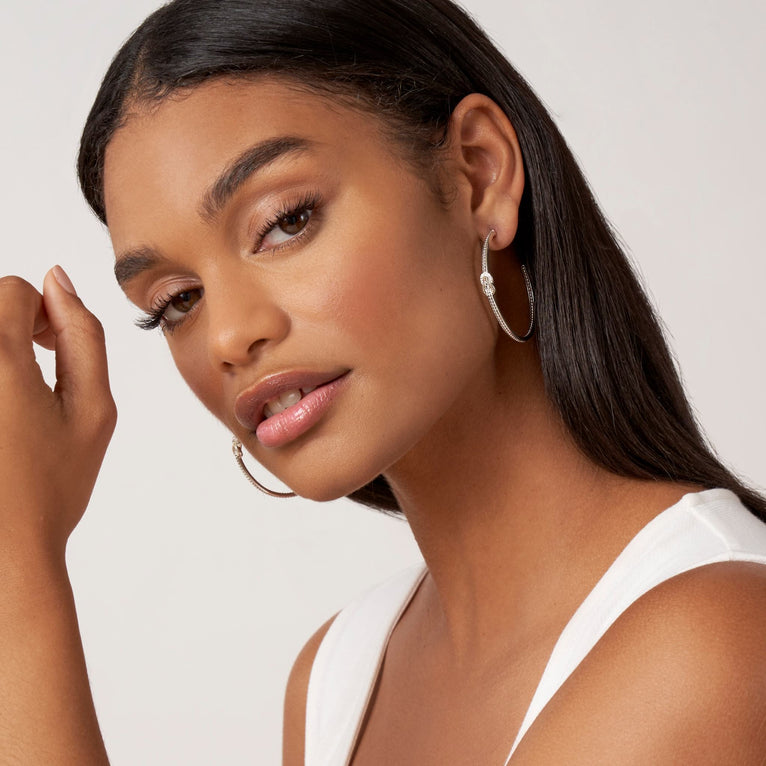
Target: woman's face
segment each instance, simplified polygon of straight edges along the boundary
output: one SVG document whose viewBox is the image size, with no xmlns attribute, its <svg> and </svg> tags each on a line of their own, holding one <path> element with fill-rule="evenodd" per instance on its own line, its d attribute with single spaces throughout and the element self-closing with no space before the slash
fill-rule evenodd
<svg viewBox="0 0 766 766">
<path fill-rule="evenodd" d="M 491 364 L 495 334 L 478 286 L 479 241 L 471 218 L 470 191 L 455 177 L 455 198 L 446 208 L 379 130 L 374 118 L 272 79 L 212 82 L 131 115 L 108 145 L 105 168 L 105 196 L 109 227 L 117 258 L 116 272 L 128 297 L 162 326 L 178 370 L 205 406 L 238 436 L 254 456 L 301 495 L 321 500 L 348 494 L 394 464 L 433 434 L 435 425 L 466 411 L 467 400 L 479 396 L 477 371 Z"/>
</svg>

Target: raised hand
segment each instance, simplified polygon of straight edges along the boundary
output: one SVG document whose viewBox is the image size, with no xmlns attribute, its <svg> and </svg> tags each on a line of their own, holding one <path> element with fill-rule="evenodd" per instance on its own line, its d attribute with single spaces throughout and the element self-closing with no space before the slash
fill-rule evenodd
<svg viewBox="0 0 766 766">
<path fill-rule="evenodd" d="M 0 278 L 0 711 L 0 763 L 94 766 L 107 763 L 89 689 L 74 605 L 65 566 L 65 543 L 85 510 L 116 420 L 116 410 L 109 390 L 103 332 L 98 320 L 82 305 L 65 273 L 58 266 L 46 275 L 42 294 L 18 277 Z M 33 341 L 56 351 L 56 384 L 52 390 L 46 383 L 35 360 Z"/>
<path fill-rule="evenodd" d="M 103 332 L 99 321 L 82 305 L 65 273 L 58 267 L 47 274 L 42 297 L 30 284 L 14 276 L 0 279 L 0 463 L 0 533 L 6 554 L 25 555 L 19 546 L 32 546 L 32 553 L 45 551 L 63 553 L 67 538 L 85 510 L 117 416 L 109 389 Z M 56 350 L 56 385 L 52 391 L 44 381 L 34 356 L 33 342 L 35 335 L 41 343 Z"/>
</svg>

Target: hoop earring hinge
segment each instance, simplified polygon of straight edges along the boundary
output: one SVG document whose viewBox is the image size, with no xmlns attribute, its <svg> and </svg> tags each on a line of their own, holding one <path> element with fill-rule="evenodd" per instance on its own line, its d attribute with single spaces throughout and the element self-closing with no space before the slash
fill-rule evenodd
<svg viewBox="0 0 766 766">
<path fill-rule="evenodd" d="M 242 444 L 236 436 L 232 438 L 232 451 L 236 462 L 246 479 L 256 488 L 263 493 L 271 497 L 278 498 L 289 498 L 297 496 L 294 492 L 280 492 L 269 489 L 260 483 L 250 472 L 244 464 Z"/>
<path fill-rule="evenodd" d="M 528 329 L 524 335 L 519 336 L 510 328 L 502 315 L 494 297 L 496 290 L 492 276 L 489 271 L 488 264 L 489 243 L 491 238 L 496 232 L 491 228 L 483 242 L 482 251 L 482 272 L 480 276 L 481 287 L 502 330 L 515 341 L 521 343 L 527 342 L 532 336 L 534 332 L 535 314 L 535 300 L 532 285 L 526 267 L 522 263 L 521 268 L 525 283 L 529 303 L 530 321 Z"/>
</svg>

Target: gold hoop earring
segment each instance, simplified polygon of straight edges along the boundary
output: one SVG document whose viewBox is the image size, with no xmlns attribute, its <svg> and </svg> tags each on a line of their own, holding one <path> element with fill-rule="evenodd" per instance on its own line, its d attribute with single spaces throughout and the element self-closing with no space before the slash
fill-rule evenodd
<svg viewBox="0 0 766 766">
<path fill-rule="evenodd" d="M 295 497 L 297 493 L 291 492 L 280 492 L 269 489 L 260 483 L 250 472 L 244 464 L 242 444 L 236 436 L 232 438 L 232 450 L 236 462 L 246 479 L 256 488 L 263 493 L 271 497 L 278 498 L 288 498 Z"/>
<path fill-rule="evenodd" d="M 532 336 L 534 332 L 535 316 L 535 297 L 529 276 L 526 267 L 522 263 L 521 268 L 525 283 L 529 304 L 530 322 L 526 333 L 520 336 L 512 331 L 502 315 L 496 302 L 494 296 L 496 290 L 493 279 L 488 268 L 489 239 L 497 233 L 491 228 L 483 242 L 482 251 L 482 272 L 480 276 L 481 287 L 502 330 L 515 341 L 521 343 L 527 342 Z"/>
</svg>

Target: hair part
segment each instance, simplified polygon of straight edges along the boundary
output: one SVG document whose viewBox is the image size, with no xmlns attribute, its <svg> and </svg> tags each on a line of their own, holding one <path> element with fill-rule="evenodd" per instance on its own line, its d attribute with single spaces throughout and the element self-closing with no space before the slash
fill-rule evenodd
<svg viewBox="0 0 766 766">
<path fill-rule="evenodd" d="M 151 14 L 121 48 L 109 68 L 84 127 L 78 161 L 79 182 L 89 204 L 101 221 L 108 222 L 104 201 L 104 161 L 107 145 L 133 108 L 150 106 L 214 78 L 278 75 L 309 91 L 324 93 L 376 116 L 405 158 L 434 178 L 452 109 L 472 91 L 488 95 L 503 109 L 516 131 L 524 160 L 526 183 L 514 245 L 535 286 L 537 302 L 537 344 L 547 393 L 577 445 L 594 462 L 620 476 L 671 481 L 731 489 L 756 514 L 766 521 L 766 500 L 725 467 L 706 441 L 694 417 L 655 312 L 565 142 L 540 100 L 466 12 L 448 0 L 174 0 Z M 394 514 L 401 511 L 386 480 L 381 476 L 349 496 L 359 502 Z"/>
</svg>

